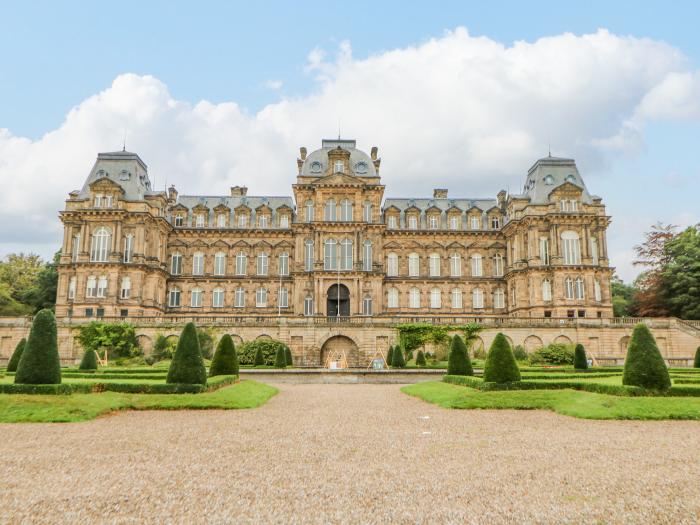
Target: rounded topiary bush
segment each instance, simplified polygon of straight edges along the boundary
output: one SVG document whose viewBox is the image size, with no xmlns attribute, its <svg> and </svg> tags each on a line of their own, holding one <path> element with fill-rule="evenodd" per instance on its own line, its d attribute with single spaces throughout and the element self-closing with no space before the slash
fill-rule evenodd
<svg viewBox="0 0 700 525">
<path fill-rule="evenodd" d="M 180 337 L 168 371 L 166 383 L 171 384 L 206 384 L 207 374 L 200 348 L 199 340 L 195 324 L 191 322 L 185 325 Z"/>
<path fill-rule="evenodd" d="M 447 373 L 449 375 L 458 375 L 469 376 L 473 375 L 473 368 L 468 353 L 466 345 L 459 335 L 455 335 L 452 339 L 448 358 Z"/>
<path fill-rule="evenodd" d="M 225 334 L 218 343 L 210 366 L 209 375 L 211 377 L 219 375 L 237 375 L 239 372 L 239 366 L 237 354 L 233 340 L 229 334 Z"/>
<path fill-rule="evenodd" d="M 393 356 L 393 346 L 390 345 L 387 351 L 386 360 L 387 367 L 388 366 L 392 366 Z"/>
<path fill-rule="evenodd" d="M 582 344 L 578 343 L 580 344 L 576 344 L 574 352 L 574 360 L 573 364 L 575 369 L 584 370 L 588 368 L 588 362 L 585 350 Z"/>
<path fill-rule="evenodd" d="M 16 372 L 20 359 L 24 351 L 26 344 L 26 338 L 22 338 L 16 347 L 8 363 L 7 368 L 7 372 Z"/>
<path fill-rule="evenodd" d="M 261 366 L 265 364 L 265 359 L 262 348 L 258 348 L 256 351 L 253 363 L 254 366 Z"/>
<path fill-rule="evenodd" d="M 60 360 L 57 345 L 57 332 L 54 312 L 46 308 L 36 314 L 25 347 L 18 364 L 15 376 L 15 384 L 61 384 Z"/>
<path fill-rule="evenodd" d="M 694 359 L 694 368 L 700 368 L 700 345 L 696 350 L 696 351 Z"/>
<path fill-rule="evenodd" d="M 425 367 L 427 364 L 425 356 L 422 350 L 419 350 L 416 357 L 416 365 L 421 367 Z"/>
<path fill-rule="evenodd" d="M 495 338 L 489 350 L 484 367 L 484 382 L 505 383 L 519 381 L 521 380 L 521 374 L 509 343 L 506 338 L 502 333 L 498 333 Z"/>
<path fill-rule="evenodd" d="M 285 353 L 284 347 L 279 347 L 277 351 L 274 364 L 275 368 L 285 368 L 286 366 L 287 361 Z"/>
<path fill-rule="evenodd" d="M 622 381 L 623 385 L 637 386 L 653 390 L 667 390 L 672 386 L 668 370 L 649 328 L 643 324 L 637 324 L 634 329 L 628 346 Z"/>
<path fill-rule="evenodd" d="M 396 345 L 393 350 L 392 355 L 392 361 L 391 366 L 397 368 L 405 368 L 405 361 L 403 349 L 398 345 Z"/>
<path fill-rule="evenodd" d="M 284 349 L 285 353 L 286 363 L 287 366 L 292 366 L 293 364 L 293 359 L 291 351 L 289 347 L 285 345 Z"/>
<path fill-rule="evenodd" d="M 79 366 L 79 370 L 97 370 L 98 366 L 97 358 L 96 354 L 94 350 L 89 349 L 85 351 Z"/>
</svg>

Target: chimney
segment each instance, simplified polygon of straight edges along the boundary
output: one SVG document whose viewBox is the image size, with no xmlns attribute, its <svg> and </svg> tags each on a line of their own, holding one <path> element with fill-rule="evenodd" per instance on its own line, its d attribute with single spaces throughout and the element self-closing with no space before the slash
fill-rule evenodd
<svg viewBox="0 0 700 525">
<path fill-rule="evenodd" d="M 374 161 L 376 161 L 378 157 L 378 148 L 375 146 L 374 145 L 371 149 L 371 159 Z"/>
<path fill-rule="evenodd" d="M 178 193 L 174 185 L 171 185 L 168 189 L 168 200 L 169 200 L 173 202 L 177 201 Z"/>
<path fill-rule="evenodd" d="M 505 207 L 507 194 L 505 190 L 501 190 L 497 195 L 497 197 L 498 207 L 503 208 Z"/>
<path fill-rule="evenodd" d="M 243 186 L 234 186 L 230 188 L 230 193 L 231 197 L 235 197 L 246 196 L 248 187 Z"/>
<path fill-rule="evenodd" d="M 443 189 L 435 188 L 433 192 L 433 198 L 438 199 L 447 199 L 448 197 L 448 189 Z"/>
<path fill-rule="evenodd" d="M 300 157 L 303 162 L 306 159 L 307 155 L 307 151 L 306 147 L 300 147 Z"/>
</svg>

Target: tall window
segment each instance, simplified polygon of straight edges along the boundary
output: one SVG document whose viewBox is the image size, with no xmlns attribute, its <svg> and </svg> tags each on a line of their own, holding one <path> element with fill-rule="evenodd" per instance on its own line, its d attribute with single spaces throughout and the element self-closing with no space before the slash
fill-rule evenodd
<svg viewBox="0 0 700 525">
<path fill-rule="evenodd" d="M 369 201 L 365 201 L 363 205 L 363 218 L 364 222 L 371 223 L 372 221 L 372 205 Z"/>
<path fill-rule="evenodd" d="M 313 222 L 314 220 L 314 205 L 312 200 L 307 200 L 305 203 L 305 218 L 306 222 Z"/>
<path fill-rule="evenodd" d="M 494 276 L 498 277 L 502 277 L 504 274 L 504 269 L 503 256 L 499 254 L 498 254 L 496 255 L 495 255 L 493 260 L 494 264 Z"/>
<path fill-rule="evenodd" d="M 471 258 L 471 272 L 473 277 L 479 277 L 483 276 L 483 271 L 482 256 L 479 254 L 474 254 Z"/>
<path fill-rule="evenodd" d="M 76 294 L 77 278 L 74 276 L 70 278 L 68 289 L 68 299 L 70 300 L 74 299 Z"/>
<path fill-rule="evenodd" d="M 307 295 L 304 300 L 304 315 L 307 316 L 313 316 L 314 314 L 314 306 L 313 297 L 309 295 Z"/>
<path fill-rule="evenodd" d="M 204 254 L 201 252 L 196 252 L 193 256 L 193 264 L 192 275 L 203 275 L 204 271 Z"/>
<path fill-rule="evenodd" d="M 429 217 L 429 229 L 434 230 L 440 229 L 439 228 L 439 222 L 440 217 L 437 215 L 432 215 L 430 216 Z"/>
<path fill-rule="evenodd" d="M 459 230 L 460 228 L 460 217 L 456 216 L 451 216 L 449 220 L 449 229 L 452 230 Z"/>
<path fill-rule="evenodd" d="M 247 255 L 243 252 L 239 252 L 236 256 L 236 276 L 245 276 L 247 272 Z"/>
<path fill-rule="evenodd" d="M 372 299 L 370 295 L 364 295 L 363 300 L 362 307 L 363 315 L 370 316 L 372 315 Z"/>
<path fill-rule="evenodd" d="M 580 256 L 580 246 L 579 237 L 577 233 L 573 231 L 564 231 L 561 235 L 563 247 L 564 264 L 569 265 L 577 265 L 581 263 Z"/>
<path fill-rule="evenodd" d="M 80 234 L 77 234 L 73 236 L 72 241 L 72 262 L 77 262 L 80 250 Z"/>
<path fill-rule="evenodd" d="M 248 215 L 244 213 L 242 213 L 238 215 L 238 228 L 247 228 L 248 224 Z"/>
<path fill-rule="evenodd" d="M 418 228 L 418 217 L 414 215 L 412 215 L 408 217 L 408 229 L 413 230 L 417 230 Z"/>
<path fill-rule="evenodd" d="M 327 239 L 324 243 L 324 270 L 333 270 L 337 269 L 337 261 L 336 240 L 332 239 Z"/>
<path fill-rule="evenodd" d="M 126 299 L 130 298 L 131 288 L 131 284 L 130 277 L 126 276 L 122 278 L 120 295 L 121 299 Z"/>
<path fill-rule="evenodd" d="M 496 230 L 500 228 L 500 218 L 497 216 L 492 216 L 490 220 L 491 222 L 491 228 L 492 230 Z"/>
<path fill-rule="evenodd" d="M 181 307 L 181 292 L 179 288 L 175 287 L 169 290 L 169 296 L 169 302 L 168 300 L 169 307 Z"/>
<path fill-rule="evenodd" d="M 574 283 L 573 279 L 567 277 L 564 282 L 565 286 L 565 295 L 566 299 L 574 299 Z"/>
<path fill-rule="evenodd" d="M 337 173 L 344 173 L 344 163 L 342 160 L 338 160 L 334 162 L 334 172 Z"/>
<path fill-rule="evenodd" d="M 216 252 L 214 260 L 214 275 L 221 276 L 225 275 L 226 257 L 225 253 L 221 252 Z"/>
<path fill-rule="evenodd" d="M 176 214 L 174 218 L 175 224 L 176 227 L 180 227 L 184 226 L 184 215 L 182 214 Z"/>
<path fill-rule="evenodd" d="M 284 276 L 289 276 L 289 254 L 286 252 L 284 252 L 279 255 L 279 275 Z"/>
<path fill-rule="evenodd" d="M 288 308 L 288 292 L 287 288 L 281 288 L 280 290 L 279 288 L 278 299 L 278 306 L 281 308 Z"/>
<path fill-rule="evenodd" d="M 245 290 L 240 287 L 235 290 L 234 295 L 234 307 L 239 308 L 243 308 L 245 305 Z"/>
<path fill-rule="evenodd" d="M 450 277 L 461 277 L 461 255 L 458 253 L 453 253 L 450 257 Z"/>
<path fill-rule="evenodd" d="M 341 262 L 340 270 L 353 270 L 353 242 L 349 239 L 343 239 L 341 243 Z"/>
<path fill-rule="evenodd" d="M 325 206 L 324 217 L 326 221 L 336 221 L 336 205 L 335 200 L 331 198 L 327 201 Z"/>
<path fill-rule="evenodd" d="M 348 199 L 342 199 L 340 208 L 341 214 L 341 221 L 349 222 L 353 220 L 353 207 L 352 202 Z"/>
<path fill-rule="evenodd" d="M 91 298 L 96 297 L 97 293 L 97 282 L 96 277 L 92 276 L 88 276 L 86 283 L 86 297 Z"/>
<path fill-rule="evenodd" d="M 387 256 L 387 277 L 394 277 L 398 276 L 398 256 L 395 252 L 390 252 Z"/>
<path fill-rule="evenodd" d="M 267 291 L 265 288 L 261 287 L 256 290 L 256 307 L 266 307 L 267 305 Z"/>
<path fill-rule="evenodd" d="M 590 242 L 591 254 L 592 264 L 597 265 L 599 264 L 599 262 L 598 241 L 596 237 L 592 237 L 590 238 Z"/>
<path fill-rule="evenodd" d="M 111 243 L 111 232 L 108 228 L 100 227 L 92 234 L 91 257 L 91 262 L 107 262 Z"/>
<path fill-rule="evenodd" d="M 259 228 L 268 228 L 269 226 L 270 217 L 267 215 L 259 215 L 258 220 Z"/>
<path fill-rule="evenodd" d="M 264 253 L 260 253 L 257 257 L 257 265 L 256 267 L 257 275 L 264 276 L 268 275 L 269 262 L 269 258 L 268 254 Z"/>
<path fill-rule="evenodd" d="M 198 288 L 194 288 L 191 292 L 191 307 L 196 308 L 202 307 L 203 294 L 202 290 Z"/>
<path fill-rule="evenodd" d="M 205 226 L 205 216 L 203 213 L 199 213 L 195 215 L 196 227 L 201 228 Z"/>
<path fill-rule="evenodd" d="M 543 301 L 551 301 L 552 299 L 552 294 L 551 281 L 548 279 L 544 279 L 542 282 L 542 297 Z"/>
<path fill-rule="evenodd" d="M 399 294 L 397 288 L 389 288 L 387 292 L 387 308 L 398 308 L 399 304 Z"/>
<path fill-rule="evenodd" d="M 439 288 L 432 288 L 430 294 L 430 307 L 433 308 L 441 308 L 441 292 Z"/>
<path fill-rule="evenodd" d="M 440 258 L 439 254 L 434 253 L 429 255 L 429 277 L 440 277 Z"/>
<path fill-rule="evenodd" d="M 212 307 L 217 308 L 222 308 L 224 305 L 224 290 L 220 288 L 215 288 L 212 293 Z"/>
<path fill-rule="evenodd" d="M 504 290 L 499 288 L 493 292 L 493 305 L 494 309 L 501 309 L 505 307 L 505 295 Z"/>
<path fill-rule="evenodd" d="M 289 228 L 289 216 L 286 214 L 284 214 L 279 217 L 279 226 L 281 229 L 285 229 Z"/>
<path fill-rule="evenodd" d="M 414 287 L 409 290 L 409 307 L 413 309 L 420 308 L 420 289 Z"/>
<path fill-rule="evenodd" d="M 217 216 L 217 227 L 220 228 L 224 228 L 226 225 L 226 214 L 220 212 Z"/>
<path fill-rule="evenodd" d="M 546 237 L 540 237 L 539 242 L 539 252 L 540 260 L 542 265 L 550 265 L 550 260 L 549 239 Z"/>
<path fill-rule="evenodd" d="M 388 216 L 388 220 L 387 224 L 389 229 L 396 229 L 398 226 L 397 217 L 393 215 Z"/>
<path fill-rule="evenodd" d="M 601 288 L 600 281 L 596 279 L 595 281 L 594 279 L 594 298 L 596 302 L 601 302 L 602 298 Z"/>
<path fill-rule="evenodd" d="M 305 271 L 313 271 L 314 261 L 314 241 L 311 239 L 307 239 L 305 242 L 305 252 L 304 261 Z"/>
<path fill-rule="evenodd" d="M 171 257 L 171 275 L 180 275 L 182 272 L 182 255 L 179 253 L 173 253 Z"/>
<path fill-rule="evenodd" d="M 451 292 L 451 307 L 454 309 L 462 309 L 462 291 L 458 288 L 454 288 Z"/>
<path fill-rule="evenodd" d="M 369 240 L 365 240 L 363 244 L 363 271 L 372 271 L 373 256 L 372 249 L 372 242 Z"/>
<path fill-rule="evenodd" d="M 472 293 L 473 309 L 482 309 L 484 306 L 484 294 L 482 290 L 478 288 L 475 288 Z"/>
<path fill-rule="evenodd" d="M 408 257 L 408 273 L 409 277 L 418 277 L 420 274 L 420 261 L 418 253 L 410 253 Z"/>
<path fill-rule="evenodd" d="M 472 216 L 470 219 L 470 228 L 473 230 L 480 230 L 481 228 L 481 217 L 477 216 Z"/>
<path fill-rule="evenodd" d="M 124 238 L 124 244 L 123 263 L 132 263 L 133 241 L 133 234 L 127 234 Z"/>
<path fill-rule="evenodd" d="M 576 299 L 577 299 L 581 300 L 585 298 L 585 285 L 583 279 L 579 276 L 575 281 L 575 287 Z"/>
<path fill-rule="evenodd" d="M 108 281 L 106 276 L 102 276 L 98 278 L 97 289 L 97 297 L 103 298 L 107 296 L 107 291 Z"/>
</svg>

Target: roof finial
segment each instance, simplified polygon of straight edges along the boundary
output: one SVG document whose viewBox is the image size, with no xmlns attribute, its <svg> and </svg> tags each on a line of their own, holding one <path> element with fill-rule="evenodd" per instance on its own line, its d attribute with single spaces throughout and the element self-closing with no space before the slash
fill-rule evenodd
<svg viewBox="0 0 700 525">
<path fill-rule="evenodd" d="M 123 147 L 122 151 L 125 152 L 126 150 L 125 148 L 127 132 L 125 127 L 124 129 L 123 140 Z"/>
<path fill-rule="evenodd" d="M 550 158 L 552 157 L 551 152 L 551 141 L 548 141 L 548 157 Z"/>
<path fill-rule="evenodd" d="M 342 139 L 341 138 L 341 134 L 340 119 L 338 119 L 338 140 Z"/>
</svg>

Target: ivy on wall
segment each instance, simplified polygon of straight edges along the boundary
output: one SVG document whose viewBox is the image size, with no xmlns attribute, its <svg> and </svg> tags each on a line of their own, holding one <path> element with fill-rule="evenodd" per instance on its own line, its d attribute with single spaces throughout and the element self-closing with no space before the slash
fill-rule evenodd
<svg viewBox="0 0 700 525">
<path fill-rule="evenodd" d="M 470 323 L 463 325 L 436 325 L 429 323 L 408 323 L 396 326 L 399 334 L 399 343 L 405 352 L 410 352 L 427 344 L 432 344 L 439 347 L 445 346 L 448 342 L 450 337 L 449 332 L 461 331 L 468 348 L 478 334 L 484 327 L 477 323 Z"/>
</svg>

